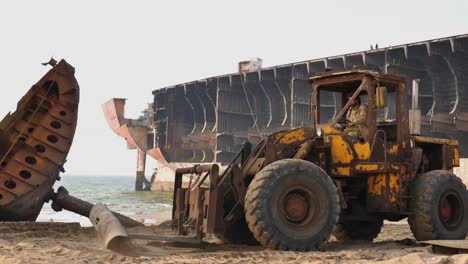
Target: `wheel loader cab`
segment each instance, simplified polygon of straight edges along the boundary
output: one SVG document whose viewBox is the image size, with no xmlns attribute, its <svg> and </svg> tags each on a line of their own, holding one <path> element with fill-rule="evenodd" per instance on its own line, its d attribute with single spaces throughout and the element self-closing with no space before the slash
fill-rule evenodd
<svg viewBox="0 0 468 264">
<path fill-rule="evenodd" d="M 382 75 L 376 72 L 359 70 L 326 73 L 311 78 L 313 86 L 312 103 L 312 115 L 315 119 L 315 127 L 324 134 L 323 138 L 325 143 L 331 144 L 331 164 L 341 164 L 331 166 L 331 174 L 335 176 L 350 176 L 358 164 L 364 162 L 404 162 L 407 158 L 405 149 L 409 146 L 408 118 L 405 109 L 407 109 L 406 81 L 403 77 L 394 75 Z M 347 133 L 346 125 L 352 103 L 356 98 L 360 99 L 361 104 L 366 110 L 366 123 L 356 129 L 361 129 L 358 138 Z M 369 167 L 365 164 L 358 168 Z M 347 148 L 347 151 L 342 151 L 343 147 Z"/>
</svg>

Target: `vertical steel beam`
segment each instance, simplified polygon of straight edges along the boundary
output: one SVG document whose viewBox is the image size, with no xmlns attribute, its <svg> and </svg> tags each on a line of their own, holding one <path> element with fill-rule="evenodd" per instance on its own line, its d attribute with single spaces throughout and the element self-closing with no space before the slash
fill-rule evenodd
<svg viewBox="0 0 468 264">
<path fill-rule="evenodd" d="M 138 191 L 143 191 L 143 185 L 145 180 L 145 176 L 146 156 L 146 152 L 140 149 L 138 149 L 137 152 L 137 169 L 136 173 L 135 190 Z"/>
</svg>

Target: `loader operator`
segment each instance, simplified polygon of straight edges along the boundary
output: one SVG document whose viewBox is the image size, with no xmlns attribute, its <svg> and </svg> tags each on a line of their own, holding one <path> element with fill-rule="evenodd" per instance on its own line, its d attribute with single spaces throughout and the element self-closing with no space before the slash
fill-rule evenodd
<svg viewBox="0 0 468 264">
<path fill-rule="evenodd" d="M 363 104 L 361 104 L 361 100 L 358 95 L 352 102 L 349 110 L 346 115 L 346 119 L 350 121 L 349 123 L 345 125 L 346 127 L 344 131 L 346 134 L 352 137 L 357 138 L 361 140 L 367 141 L 368 137 L 367 116 L 367 107 Z M 349 97 L 349 101 L 353 98 Z"/>
</svg>

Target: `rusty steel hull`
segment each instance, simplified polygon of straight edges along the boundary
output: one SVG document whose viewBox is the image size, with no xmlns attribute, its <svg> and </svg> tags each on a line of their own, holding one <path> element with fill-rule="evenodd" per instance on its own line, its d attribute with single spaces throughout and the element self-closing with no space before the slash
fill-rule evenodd
<svg viewBox="0 0 468 264">
<path fill-rule="evenodd" d="M 423 135 L 455 139 L 459 140 L 461 157 L 468 157 L 468 34 L 406 44 L 275 66 L 257 70 L 223 75 L 162 88 L 153 91 L 154 100 L 150 109 L 151 115 L 147 115 L 146 132 L 138 131 L 146 136 L 135 136 L 139 133 L 128 132 L 122 133 L 125 128 L 115 132 L 128 140 L 127 142 L 135 141 L 147 151 L 151 150 L 155 159 L 166 162 L 197 163 L 229 163 L 247 139 L 254 144 L 262 138 L 275 132 L 313 125 L 313 119 L 310 115 L 310 98 L 312 89 L 307 79 L 328 68 L 335 70 L 351 69 L 356 66 L 362 69 L 374 70 L 380 73 L 391 73 L 406 76 L 409 88 L 413 79 L 419 79 L 419 97 Z M 321 101 L 321 115 L 325 118 L 332 118 L 339 110 L 337 98 L 324 95 Z M 133 140 L 121 134 L 133 134 Z M 127 123 L 137 121 L 128 119 Z"/>
<path fill-rule="evenodd" d="M 53 186 L 63 168 L 74 137 L 77 120 L 79 97 L 79 87 L 74 75 L 75 69 L 64 60 L 57 63 L 50 64 L 54 67 L 48 72 L 34 85 L 30 89 L 19 102 L 15 112 L 7 115 L 0 123 L 0 221 L 35 221 L 45 201 L 49 199 L 53 193 Z"/>
</svg>

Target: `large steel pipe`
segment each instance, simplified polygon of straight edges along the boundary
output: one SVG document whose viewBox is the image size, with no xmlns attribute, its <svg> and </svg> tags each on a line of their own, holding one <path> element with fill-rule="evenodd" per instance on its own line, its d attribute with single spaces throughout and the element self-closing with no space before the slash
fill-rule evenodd
<svg viewBox="0 0 468 264">
<path fill-rule="evenodd" d="M 90 203 L 69 195 L 68 191 L 63 187 L 59 187 L 56 193 L 53 195 L 52 200 L 53 200 L 52 207 L 57 212 L 63 209 L 70 211 L 85 217 L 89 218 L 92 208 L 94 205 Z M 143 224 L 126 216 L 120 214 L 115 212 L 112 212 L 119 220 L 125 227 L 143 226 Z"/>
</svg>

